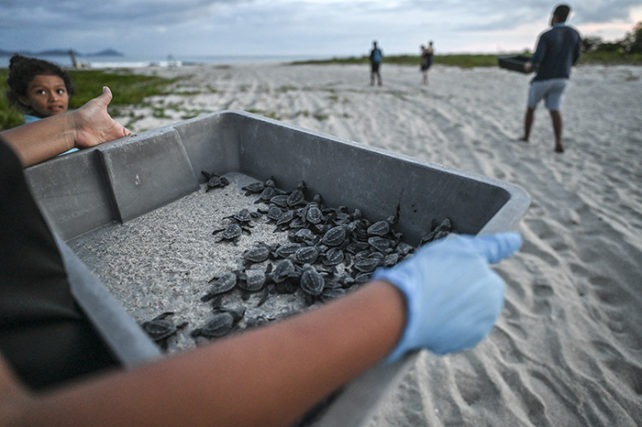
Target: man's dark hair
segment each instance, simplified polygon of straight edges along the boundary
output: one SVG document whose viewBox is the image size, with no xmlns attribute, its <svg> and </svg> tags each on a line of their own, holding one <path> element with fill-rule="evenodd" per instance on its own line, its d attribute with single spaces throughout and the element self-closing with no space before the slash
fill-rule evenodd
<svg viewBox="0 0 642 427">
<path fill-rule="evenodd" d="M 56 64 L 41 59 L 26 57 L 15 53 L 10 59 L 9 74 L 7 81 L 8 88 L 7 93 L 8 102 L 25 110 L 28 110 L 20 101 L 18 97 L 27 95 L 27 85 L 38 75 L 50 75 L 59 76 L 64 82 L 69 98 L 74 94 L 74 88 L 69 74 Z"/>
<path fill-rule="evenodd" d="M 557 21 L 561 23 L 566 21 L 570 12 L 570 8 L 568 5 L 562 4 L 556 7 L 553 14 L 557 19 Z"/>
</svg>

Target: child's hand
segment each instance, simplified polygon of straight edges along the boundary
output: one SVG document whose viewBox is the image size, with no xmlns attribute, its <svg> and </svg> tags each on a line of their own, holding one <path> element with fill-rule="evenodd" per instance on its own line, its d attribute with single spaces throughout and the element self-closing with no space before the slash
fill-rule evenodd
<svg viewBox="0 0 642 427">
<path fill-rule="evenodd" d="M 521 246 L 522 240 L 518 233 L 501 233 L 484 236 L 454 236 L 423 246 L 409 259 L 390 269 L 377 269 L 372 279 L 383 279 L 394 285 L 404 294 L 407 308 L 405 329 L 397 346 L 386 359 L 387 363 L 395 361 L 405 353 L 414 349 L 425 348 L 440 355 L 473 347 L 489 333 L 501 311 L 504 295 L 505 282 L 490 268 L 489 263 L 495 263 L 511 255 Z"/>
<path fill-rule="evenodd" d="M 74 112 L 74 128 L 76 135 L 74 141 L 76 147 L 81 148 L 94 146 L 107 141 L 131 135 L 131 132 L 117 122 L 113 120 L 106 110 L 112 98 L 112 94 L 109 88 L 105 86 L 101 95 L 89 101 Z"/>
</svg>

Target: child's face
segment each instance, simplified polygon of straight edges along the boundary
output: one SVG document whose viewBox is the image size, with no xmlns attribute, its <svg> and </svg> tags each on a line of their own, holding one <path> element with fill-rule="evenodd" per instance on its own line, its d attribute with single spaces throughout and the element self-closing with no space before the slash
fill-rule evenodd
<svg viewBox="0 0 642 427">
<path fill-rule="evenodd" d="M 35 114 L 41 117 L 46 117 L 65 112 L 68 107 L 69 96 L 64 81 L 61 77 L 54 75 L 37 75 L 28 83 L 26 96 L 21 96 L 20 101 L 33 110 Z"/>
</svg>

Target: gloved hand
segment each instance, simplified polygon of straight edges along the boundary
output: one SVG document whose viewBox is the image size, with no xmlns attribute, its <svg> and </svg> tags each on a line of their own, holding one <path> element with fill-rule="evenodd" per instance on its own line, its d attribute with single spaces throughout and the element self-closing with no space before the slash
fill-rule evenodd
<svg viewBox="0 0 642 427">
<path fill-rule="evenodd" d="M 523 241 L 520 234 L 509 232 L 480 236 L 456 235 L 425 245 L 417 250 L 409 259 L 389 269 L 381 268 L 375 271 L 372 279 L 383 279 L 394 285 L 404 294 L 407 309 L 405 329 L 396 347 L 386 359 L 386 363 L 394 362 L 407 352 L 415 349 L 426 348 L 439 355 L 462 350 L 473 347 L 489 333 L 501 311 L 503 304 L 505 285 L 503 280 L 490 268 L 489 263 L 496 263 L 517 251 Z"/>
</svg>

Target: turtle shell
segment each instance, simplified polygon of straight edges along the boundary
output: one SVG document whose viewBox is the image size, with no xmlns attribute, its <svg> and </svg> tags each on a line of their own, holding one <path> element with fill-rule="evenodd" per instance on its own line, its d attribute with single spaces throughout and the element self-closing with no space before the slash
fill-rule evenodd
<svg viewBox="0 0 642 427">
<path fill-rule="evenodd" d="M 310 264 L 314 263 L 317 259 L 319 255 L 319 249 L 313 246 L 304 246 L 297 250 L 294 255 L 296 261 L 301 264 Z"/>
<path fill-rule="evenodd" d="M 321 240 L 321 243 L 330 246 L 337 246 L 341 245 L 345 241 L 347 234 L 346 227 L 342 226 L 337 226 L 330 229 L 326 232 Z"/>
<path fill-rule="evenodd" d="M 301 248 L 301 243 L 289 242 L 291 243 L 283 243 L 277 248 L 275 252 L 275 256 L 279 258 L 286 258 L 294 254 L 297 250 Z"/>
<path fill-rule="evenodd" d="M 324 255 L 322 261 L 324 265 L 331 266 L 337 265 L 344 261 L 344 251 L 338 248 L 334 247 L 328 250 Z"/>
<path fill-rule="evenodd" d="M 233 240 L 239 237 L 242 233 L 242 227 L 238 224 L 234 223 L 230 224 L 223 229 L 218 241 L 225 240 Z M 213 235 L 219 232 L 222 230 L 214 230 Z"/>
<path fill-rule="evenodd" d="M 322 222 L 324 218 L 321 209 L 316 205 L 310 205 L 306 212 L 305 220 L 308 222 L 312 224 L 318 224 Z"/>
<path fill-rule="evenodd" d="M 251 263 L 259 263 L 267 260 L 270 254 L 270 248 L 266 245 L 262 245 L 248 250 L 243 253 L 243 257 L 244 261 Z"/>
<path fill-rule="evenodd" d="M 380 264 L 382 260 L 377 257 L 367 257 L 369 258 L 364 258 L 356 260 L 355 259 L 354 268 L 360 272 L 365 273 L 365 272 L 369 273 L 375 270 Z"/>
<path fill-rule="evenodd" d="M 288 196 L 279 194 L 274 196 L 270 198 L 270 203 L 271 203 L 277 206 L 284 208 L 288 207 Z"/>
<path fill-rule="evenodd" d="M 257 272 L 246 273 L 244 280 L 239 281 L 238 286 L 241 289 L 248 292 L 257 292 L 263 289 L 266 279 L 265 274 L 260 271 L 255 271 Z"/>
<path fill-rule="evenodd" d="M 261 193 L 265 188 L 264 184 L 260 182 L 255 182 L 240 188 L 246 192 L 246 195 L 255 194 Z"/>
<path fill-rule="evenodd" d="M 279 283 L 284 281 L 288 278 L 295 273 L 295 267 L 291 260 L 288 259 L 284 259 L 277 264 L 274 270 L 271 274 L 272 279 L 275 283 Z"/>
<path fill-rule="evenodd" d="M 313 267 L 310 266 L 304 269 L 301 275 L 299 285 L 304 292 L 310 295 L 315 296 L 320 295 L 323 291 L 325 284 L 325 280 L 321 274 Z"/>
<path fill-rule="evenodd" d="M 201 298 L 202 301 L 206 301 L 210 300 L 216 296 L 227 292 L 231 290 L 236 286 L 237 282 L 237 275 L 232 272 L 227 272 L 222 275 L 218 276 L 213 276 L 215 277 L 209 281 L 212 285 L 209 291 L 206 295 Z"/>
<path fill-rule="evenodd" d="M 290 222 L 294 219 L 294 211 L 290 210 L 286 210 L 281 214 L 277 220 L 276 225 L 278 226 L 286 224 Z"/>
<path fill-rule="evenodd" d="M 278 221 L 279 217 L 285 212 L 282 209 L 275 205 L 270 205 L 270 206 L 267 213 L 267 218 L 273 221 Z"/>
<path fill-rule="evenodd" d="M 202 336 L 208 338 L 218 338 L 227 335 L 232 329 L 235 323 L 234 316 L 226 311 L 223 312 L 215 313 L 212 318 L 210 318 L 203 327 L 190 332 L 192 337 Z"/>
<path fill-rule="evenodd" d="M 368 238 L 368 244 L 373 248 L 381 252 L 385 252 L 390 249 L 393 244 L 394 243 L 390 240 L 386 238 L 378 236 L 375 236 Z"/>
<path fill-rule="evenodd" d="M 367 234 L 370 236 L 384 236 L 389 233 L 390 229 L 390 225 L 386 220 L 382 220 L 374 223 L 367 228 Z"/>
<path fill-rule="evenodd" d="M 297 189 L 297 190 L 292 191 L 288 196 L 286 200 L 287 206 L 292 207 L 305 203 L 305 197 L 303 191 Z"/>
</svg>

